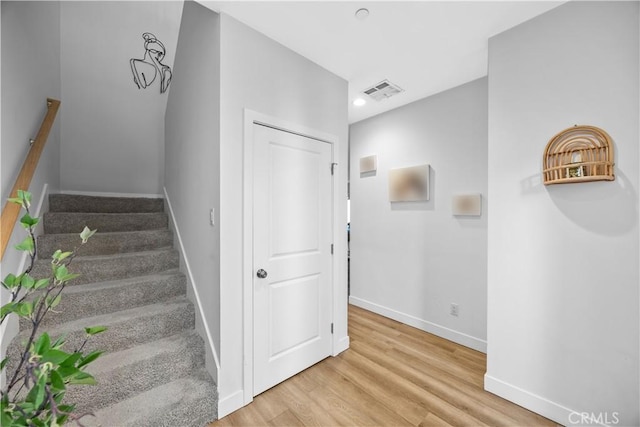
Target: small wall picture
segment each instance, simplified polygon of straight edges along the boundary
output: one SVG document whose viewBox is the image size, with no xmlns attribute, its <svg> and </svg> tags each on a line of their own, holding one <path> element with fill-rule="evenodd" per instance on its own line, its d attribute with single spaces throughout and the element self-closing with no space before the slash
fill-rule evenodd
<svg viewBox="0 0 640 427">
<path fill-rule="evenodd" d="M 465 195 L 457 195 L 453 196 L 452 201 L 452 214 L 455 216 L 481 216 L 482 211 L 481 194 L 467 194 Z"/>
<path fill-rule="evenodd" d="M 160 93 L 165 93 L 168 88 L 171 81 L 172 75 L 171 67 L 162 62 L 166 54 L 166 50 L 164 45 L 153 33 L 146 32 L 141 35 L 144 41 L 144 53 L 143 58 L 132 58 L 129 60 L 134 82 L 139 89 L 145 89 L 154 83 L 159 75 L 159 89 Z"/>
<path fill-rule="evenodd" d="M 427 163 L 423 165 L 389 170 L 389 198 L 391 202 L 402 202 L 425 201 L 429 201 L 429 175 L 430 167 Z"/>
<path fill-rule="evenodd" d="M 362 174 L 376 172 L 377 168 L 377 155 L 371 155 L 364 157 L 360 158 L 360 173 Z"/>
</svg>

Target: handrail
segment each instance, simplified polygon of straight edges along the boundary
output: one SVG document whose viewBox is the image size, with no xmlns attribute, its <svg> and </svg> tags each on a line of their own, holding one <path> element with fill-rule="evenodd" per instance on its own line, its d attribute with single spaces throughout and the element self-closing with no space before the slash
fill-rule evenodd
<svg viewBox="0 0 640 427">
<path fill-rule="evenodd" d="M 18 190 L 28 190 L 40 157 L 43 150 L 56 117 L 60 104 L 59 100 L 47 98 L 47 112 L 43 120 L 37 135 L 29 151 L 11 192 L 10 197 L 15 199 Z M 18 204 L 6 202 L 4 207 L 0 216 L 0 260 L 2 259 L 19 216 L 21 208 Z"/>
</svg>

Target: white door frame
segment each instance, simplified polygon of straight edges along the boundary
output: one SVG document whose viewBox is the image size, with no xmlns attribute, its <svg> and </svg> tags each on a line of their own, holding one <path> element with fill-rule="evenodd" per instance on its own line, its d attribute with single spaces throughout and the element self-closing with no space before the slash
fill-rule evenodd
<svg viewBox="0 0 640 427">
<path fill-rule="evenodd" d="M 338 137 L 333 135 L 248 109 L 244 109 L 244 136 L 243 147 L 244 151 L 243 174 L 243 308 L 243 383 L 244 405 L 251 403 L 254 397 L 253 388 L 253 235 L 253 149 L 254 134 L 253 129 L 255 124 L 263 125 L 276 129 L 314 139 L 331 144 L 332 150 L 332 162 L 335 162 Z M 335 198 L 337 193 L 337 179 L 332 179 L 332 216 L 331 225 L 333 237 L 332 241 L 336 242 L 341 238 L 340 233 L 346 231 L 337 226 L 339 215 Z M 338 293 L 339 273 L 335 267 L 336 261 L 332 258 L 331 291 L 331 321 L 336 324 L 336 297 Z M 338 335 L 334 334 L 331 339 L 332 345 L 332 355 L 336 355 L 345 349 L 345 344 L 338 339 Z"/>
</svg>

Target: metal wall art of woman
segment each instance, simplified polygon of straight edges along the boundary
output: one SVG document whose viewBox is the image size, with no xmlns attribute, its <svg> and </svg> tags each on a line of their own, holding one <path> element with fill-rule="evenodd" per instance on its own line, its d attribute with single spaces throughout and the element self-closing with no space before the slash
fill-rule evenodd
<svg viewBox="0 0 640 427">
<path fill-rule="evenodd" d="M 163 58 L 165 57 L 166 51 L 165 47 L 162 42 L 157 39 L 154 34 L 146 32 L 142 34 L 144 42 L 145 53 L 143 59 L 130 58 L 130 65 L 133 75 L 134 81 L 139 89 L 145 89 L 151 85 L 160 75 L 160 93 L 164 93 L 169 86 L 172 76 L 172 72 L 170 67 L 162 63 Z"/>
</svg>

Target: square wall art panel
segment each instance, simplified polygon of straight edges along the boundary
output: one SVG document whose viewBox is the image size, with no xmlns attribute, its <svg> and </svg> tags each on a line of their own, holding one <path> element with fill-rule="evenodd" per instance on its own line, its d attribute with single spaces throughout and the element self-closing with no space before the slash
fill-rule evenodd
<svg viewBox="0 0 640 427">
<path fill-rule="evenodd" d="M 482 212 L 481 205 L 481 194 L 469 194 L 465 195 L 457 195 L 453 196 L 452 201 L 452 214 L 456 216 L 480 216 Z"/>
<path fill-rule="evenodd" d="M 426 164 L 417 166 L 389 170 L 389 198 L 391 202 L 429 201 L 429 176 L 430 166 Z"/>
<path fill-rule="evenodd" d="M 360 173 L 362 174 L 374 172 L 377 170 L 377 156 L 375 155 L 372 155 L 360 158 Z"/>
</svg>

